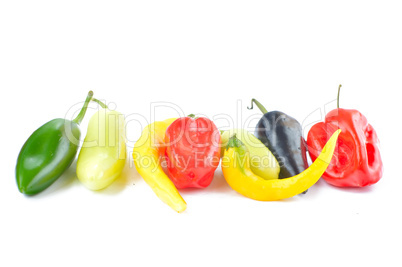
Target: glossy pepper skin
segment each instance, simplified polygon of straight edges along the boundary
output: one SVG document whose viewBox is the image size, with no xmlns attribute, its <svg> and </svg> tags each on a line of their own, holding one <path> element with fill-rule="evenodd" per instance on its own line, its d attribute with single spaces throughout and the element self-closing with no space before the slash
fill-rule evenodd
<svg viewBox="0 0 402 267">
<path fill-rule="evenodd" d="M 325 122 L 321 122 L 313 125 L 308 134 L 307 142 L 312 160 L 316 158 L 329 136 L 339 128 L 343 131 L 340 135 L 334 156 L 329 167 L 323 175 L 323 179 L 330 184 L 340 187 L 362 187 L 374 184 L 378 182 L 382 176 L 383 172 L 383 167 L 379 147 L 379 140 L 375 130 L 368 122 L 365 116 L 356 110 L 338 108 L 329 112 L 325 118 Z"/>
<path fill-rule="evenodd" d="M 34 195 L 43 191 L 59 178 L 71 164 L 75 158 L 78 149 L 78 145 L 81 134 L 79 125 L 86 112 L 89 101 L 92 99 L 93 93 L 94 92 L 90 91 L 85 102 L 83 107 L 77 117 L 72 121 L 60 118 L 49 121 L 40 127 L 27 139 L 20 152 L 17 160 L 16 169 L 16 179 L 19 191 L 24 194 L 29 195 Z"/>
<path fill-rule="evenodd" d="M 267 180 L 259 176 L 252 171 L 250 167 L 250 154 L 246 146 L 235 136 L 230 139 L 226 150 L 225 150 L 221 165 L 225 179 L 232 188 L 239 193 L 251 199 L 262 201 L 273 201 L 292 197 L 303 192 L 316 183 L 324 172 L 332 158 L 336 143 L 340 130 L 337 130 L 328 141 L 318 158 L 305 170 L 299 174 L 285 179 L 275 179 Z"/>
<path fill-rule="evenodd" d="M 164 141 L 166 130 L 171 123 L 177 119 L 173 118 L 162 121 L 157 121 L 146 126 L 137 142 L 135 143 L 133 151 L 133 158 L 136 169 L 150 187 L 159 198 L 177 212 L 182 212 L 186 209 L 187 205 L 182 197 L 173 183 L 165 173 L 162 167 L 163 158 L 165 153 L 166 145 Z"/>
<path fill-rule="evenodd" d="M 274 111 L 268 112 L 257 100 L 253 99 L 252 100 L 251 110 L 254 102 L 264 114 L 257 124 L 255 131 L 255 136 L 274 154 L 280 165 L 279 179 L 291 177 L 296 175 L 308 168 L 307 153 L 307 147 L 305 139 L 303 138 L 301 125 L 296 119 L 280 111 Z"/>
<path fill-rule="evenodd" d="M 214 173 L 220 162 L 220 146 L 221 138 L 220 133 L 215 125 L 211 120 L 202 117 L 198 118 L 188 117 L 182 117 L 173 122 L 166 130 L 165 141 L 167 145 L 165 154 L 167 163 L 167 170 L 170 178 L 178 188 L 186 188 L 190 187 L 203 188 L 207 187 L 212 181 Z"/>
</svg>

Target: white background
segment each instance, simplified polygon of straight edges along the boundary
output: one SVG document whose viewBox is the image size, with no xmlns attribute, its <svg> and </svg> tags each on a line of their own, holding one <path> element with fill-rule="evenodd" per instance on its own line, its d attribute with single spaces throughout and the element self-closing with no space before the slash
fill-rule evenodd
<svg viewBox="0 0 402 267">
<path fill-rule="evenodd" d="M 171 266 L 239 265 L 246 266 L 330 266 L 374 265 L 401 266 L 400 243 L 402 237 L 400 151 L 401 128 L 400 93 L 402 86 L 402 10 L 398 1 L 93 1 L 2 1 L 0 5 L 0 85 L 2 96 L 0 206 L 0 266 Z M 182 195 L 189 207 L 183 214 L 177 214 L 158 199 L 129 162 L 121 178 L 104 191 L 96 192 L 88 191 L 75 177 L 75 163 L 55 184 L 36 197 L 25 197 L 18 192 L 14 171 L 19 150 L 31 133 L 42 124 L 56 117 L 72 116 L 70 108 L 84 100 L 88 90 L 126 115 L 139 114 L 147 121 L 178 116 L 171 108 L 156 108 L 156 117 L 151 119 L 151 103 L 162 101 L 178 105 L 184 114 L 197 113 L 214 119 L 217 114 L 229 114 L 235 123 L 229 126 L 216 120 L 218 127 L 246 127 L 246 119 L 260 117 L 258 110 L 248 111 L 246 107 L 253 96 L 258 99 L 270 110 L 281 110 L 303 123 L 305 137 L 312 122 L 319 120 L 333 107 L 338 85 L 342 82 L 341 107 L 359 109 L 376 129 L 380 139 L 385 173 L 379 183 L 364 189 L 341 189 L 330 186 L 321 180 L 309 190 L 309 194 L 278 202 L 258 202 L 243 197 L 228 187 L 219 168 L 210 187 L 203 190 L 181 190 Z M 127 127 L 128 146 L 132 146 L 141 133 L 141 124 L 131 122 Z M 83 138 L 90 117 L 96 110 L 90 109 L 82 124 Z M 253 128 L 258 120 L 254 120 L 249 126 Z"/>
</svg>

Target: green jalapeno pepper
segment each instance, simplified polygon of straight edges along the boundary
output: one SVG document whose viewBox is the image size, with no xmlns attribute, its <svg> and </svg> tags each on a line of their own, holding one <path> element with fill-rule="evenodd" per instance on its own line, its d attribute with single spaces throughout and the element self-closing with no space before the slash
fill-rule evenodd
<svg viewBox="0 0 402 267">
<path fill-rule="evenodd" d="M 94 93 L 90 91 L 80 112 L 72 121 L 60 118 L 49 121 L 37 129 L 28 139 L 23 146 L 18 157 L 16 167 L 16 179 L 19 191 L 24 194 L 29 195 L 34 195 L 41 192 L 47 188 L 61 176 L 69 167 L 75 158 L 77 152 L 81 134 L 79 125 L 84 117 L 89 103 Z"/>
</svg>

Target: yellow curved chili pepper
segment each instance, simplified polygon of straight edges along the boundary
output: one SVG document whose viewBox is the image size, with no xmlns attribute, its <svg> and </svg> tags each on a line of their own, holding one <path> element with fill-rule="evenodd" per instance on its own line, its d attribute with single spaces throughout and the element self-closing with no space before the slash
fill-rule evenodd
<svg viewBox="0 0 402 267">
<path fill-rule="evenodd" d="M 303 192 L 316 183 L 325 171 L 331 160 L 337 141 L 338 136 L 341 130 L 339 129 L 333 134 L 324 147 L 320 155 L 308 169 L 299 174 L 289 178 L 274 180 L 266 180 L 253 173 L 250 168 L 249 152 L 243 143 L 234 136 L 230 139 L 227 150 L 225 152 L 221 165 L 224 176 L 229 185 L 237 192 L 245 196 L 256 200 L 265 201 L 270 201 L 283 199 L 292 197 Z"/>
<path fill-rule="evenodd" d="M 139 139 L 134 146 L 133 153 L 134 163 L 138 172 L 161 200 L 167 204 L 177 212 L 181 212 L 186 209 L 187 205 L 181 196 L 173 183 L 163 170 L 161 164 L 161 159 L 160 155 L 162 155 L 165 148 L 164 143 L 165 133 L 168 126 L 177 119 L 174 118 L 163 121 L 157 121 L 145 127 Z"/>
</svg>

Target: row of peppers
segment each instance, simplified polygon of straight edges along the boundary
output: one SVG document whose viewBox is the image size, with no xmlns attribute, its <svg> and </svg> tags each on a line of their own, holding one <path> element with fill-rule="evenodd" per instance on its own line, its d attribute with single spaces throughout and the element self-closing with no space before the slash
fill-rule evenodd
<svg viewBox="0 0 402 267">
<path fill-rule="evenodd" d="M 216 168 L 221 164 L 223 175 L 230 186 L 244 196 L 260 201 L 278 200 L 304 193 L 322 177 L 332 185 L 344 187 L 362 187 L 376 183 L 381 178 L 383 170 L 376 132 L 359 111 L 339 108 L 339 86 L 338 93 L 338 108 L 328 113 L 324 122 L 317 123 L 309 130 L 307 141 L 303 138 L 301 125 L 296 119 L 282 112 L 276 111 L 268 112 L 261 103 L 253 98 L 250 109 L 255 104 L 264 114 L 258 123 L 254 135 L 245 130 L 237 129 L 226 131 L 219 131 L 214 123 L 207 118 L 191 116 L 154 122 L 145 127 L 133 150 L 134 163 L 138 172 L 161 200 L 178 212 L 184 211 L 187 205 L 177 189 L 190 187 L 205 188 L 212 182 Z M 53 183 L 72 163 L 78 150 L 77 142 L 80 138 L 79 124 L 85 114 L 89 101 L 95 101 L 103 108 L 91 118 L 83 145 L 77 160 L 77 177 L 84 185 L 93 190 L 103 189 L 111 184 L 120 174 L 124 167 L 126 152 L 124 132 L 124 119 L 120 113 L 110 110 L 90 92 L 81 111 L 73 121 L 58 119 L 49 122 L 34 132 L 21 149 L 17 162 L 16 173 L 18 188 L 24 194 L 32 195 L 41 192 Z M 308 167 L 307 152 L 314 162 Z M 70 131 L 65 131 L 68 125 Z"/>
</svg>

